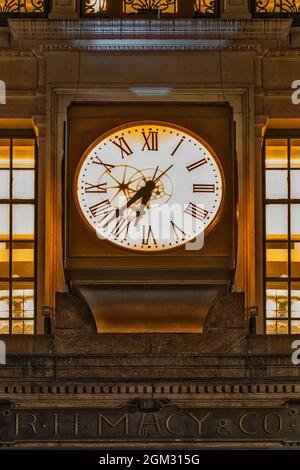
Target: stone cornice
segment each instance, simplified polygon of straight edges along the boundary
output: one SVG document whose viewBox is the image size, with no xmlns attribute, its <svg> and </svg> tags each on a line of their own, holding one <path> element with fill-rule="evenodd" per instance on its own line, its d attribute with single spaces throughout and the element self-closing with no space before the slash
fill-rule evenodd
<svg viewBox="0 0 300 470">
<path fill-rule="evenodd" d="M 143 44 L 135 44 L 130 42 L 116 43 L 110 41 L 95 45 L 85 45 L 55 44 L 48 44 L 40 46 L 36 51 L 36 53 L 72 51 L 85 53 L 133 51 L 137 52 L 156 51 L 166 51 L 170 52 L 187 51 L 193 52 L 194 51 L 208 52 L 208 53 L 221 51 L 228 52 L 242 52 L 247 53 L 251 52 L 257 55 L 265 55 L 268 51 L 268 50 L 258 45 L 248 45 L 238 44 L 228 45 L 220 44 L 211 45 L 213 44 L 193 43 L 194 44 L 183 43 L 174 45 L 173 43 L 157 44 L 150 41 L 144 41 Z"/>
<path fill-rule="evenodd" d="M 83 20 L 36 20 L 28 19 L 18 20 L 14 19 L 9 21 L 10 34 L 13 42 L 24 46 L 25 42 L 35 42 L 41 44 L 75 41 L 115 39 L 121 42 L 127 39 L 135 40 L 150 39 L 160 42 L 171 39 L 175 48 L 177 40 L 184 40 L 188 41 L 203 40 L 233 41 L 248 43 L 274 42 L 278 45 L 286 42 L 290 34 L 292 22 L 290 19 L 274 20 L 225 20 L 209 19 L 153 20 L 103 19 Z"/>
<path fill-rule="evenodd" d="M 197 42 L 189 43 L 185 42 L 173 44 L 169 42 L 163 44 L 159 44 L 149 41 L 143 41 L 143 43 L 139 44 L 128 41 L 119 42 L 109 41 L 101 41 L 101 43 L 88 45 L 88 44 L 73 45 L 68 43 L 35 45 L 31 48 L 22 49 L 17 47 L 11 48 L 0 48 L 0 58 L 12 58 L 33 57 L 41 55 L 45 53 L 60 52 L 106 53 L 117 52 L 173 52 L 178 52 L 182 51 L 189 52 L 194 52 L 198 51 L 204 53 L 218 52 L 218 51 L 235 53 L 252 53 L 257 56 L 272 57 L 285 57 L 296 58 L 300 57 L 300 48 L 286 49 L 269 49 L 260 45 L 248 44 L 209 44 L 202 42 Z"/>
</svg>

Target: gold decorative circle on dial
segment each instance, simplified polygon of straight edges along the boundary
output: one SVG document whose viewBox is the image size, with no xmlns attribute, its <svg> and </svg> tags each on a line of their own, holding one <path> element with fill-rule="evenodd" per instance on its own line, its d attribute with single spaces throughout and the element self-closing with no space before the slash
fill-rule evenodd
<svg viewBox="0 0 300 470">
<path fill-rule="evenodd" d="M 74 190 L 76 203 L 83 219 L 99 238 L 107 240 L 120 247 L 141 252 L 159 252 L 181 246 L 201 235 L 216 222 L 222 203 L 224 192 L 224 184 L 222 170 L 217 157 L 205 142 L 191 131 L 169 123 L 147 121 L 142 123 L 130 123 L 119 128 L 115 128 L 101 136 L 87 149 L 81 160 L 76 173 Z"/>
</svg>

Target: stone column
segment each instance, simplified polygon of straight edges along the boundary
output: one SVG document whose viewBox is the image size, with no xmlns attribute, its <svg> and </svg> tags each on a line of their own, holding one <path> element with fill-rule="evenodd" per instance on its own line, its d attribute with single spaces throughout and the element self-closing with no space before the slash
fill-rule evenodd
<svg viewBox="0 0 300 470">
<path fill-rule="evenodd" d="M 43 333 L 43 319 L 41 314 L 43 305 L 45 305 L 45 293 L 47 284 L 48 268 L 46 271 L 45 264 L 46 251 L 45 248 L 45 207 L 46 203 L 45 196 L 45 115 L 35 115 L 31 117 L 38 145 L 38 190 L 37 199 L 38 203 L 37 208 L 38 209 L 37 218 L 38 245 L 37 256 L 37 277 L 38 275 L 37 283 L 38 287 L 37 304 L 37 314 L 36 318 L 37 324 L 37 333 Z"/>
<path fill-rule="evenodd" d="M 51 19 L 75 19 L 79 17 L 79 8 L 77 8 L 77 1 L 75 0 L 52 0 L 52 7 L 48 17 Z"/>
<path fill-rule="evenodd" d="M 248 0 L 224 0 L 224 6 L 222 14 L 221 12 L 221 17 L 225 19 L 250 19 L 252 16 L 249 9 L 249 4 Z"/>
<path fill-rule="evenodd" d="M 264 235 L 263 220 L 263 213 L 264 209 L 263 202 L 263 196 L 262 183 L 263 179 L 262 168 L 262 147 L 264 139 L 264 135 L 267 127 L 268 116 L 264 114 L 256 114 L 254 124 L 254 139 L 255 149 L 254 147 L 255 171 L 253 186 L 255 197 L 255 269 L 252 270 L 255 271 L 255 303 L 258 307 L 257 329 L 257 333 L 263 333 L 264 321 L 263 290 L 263 261 L 264 257 L 263 248 L 263 239 Z"/>
</svg>

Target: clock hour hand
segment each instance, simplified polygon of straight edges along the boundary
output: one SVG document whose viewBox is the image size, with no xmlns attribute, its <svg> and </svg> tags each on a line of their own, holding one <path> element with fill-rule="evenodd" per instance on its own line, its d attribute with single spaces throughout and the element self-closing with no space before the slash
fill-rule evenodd
<svg viewBox="0 0 300 470">
<path fill-rule="evenodd" d="M 152 194 L 152 190 L 144 194 L 144 196 L 143 196 L 140 208 L 136 213 L 136 218 L 135 225 L 136 227 L 138 223 L 140 218 L 146 213 L 145 209 L 149 200 L 151 199 Z"/>
<path fill-rule="evenodd" d="M 124 212 L 127 209 L 134 204 L 138 200 L 148 196 L 149 193 L 149 199 L 147 199 L 147 203 L 150 198 L 153 190 L 155 187 L 155 183 L 152 181 L 146 181 L 145 185 L 136 192 L 123 207 L 119 208 L 116 209 L 115 214 L 112 218 L 107 221 L 106 220 L 105 226 L 109 225 L 115 218 L 119 218 Z"/>
</svg>

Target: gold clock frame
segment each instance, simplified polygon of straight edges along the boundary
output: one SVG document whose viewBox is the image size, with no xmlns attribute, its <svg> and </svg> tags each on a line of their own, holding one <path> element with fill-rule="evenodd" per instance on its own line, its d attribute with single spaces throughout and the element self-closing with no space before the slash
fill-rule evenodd
<svg viewBox="0 0 300 470">
<path fill-rule="evenodd" d="M 184 133 L 195 139 L 195 140 L 203 145 L 213 158 L 217 166 L 221 176 L 222 186 L 222 193 L 220 205 L 213 219 L 204 231 L 204 235 L 206 235 L 213 229 L 220 219 L 224 205 L 226 190 L 225 178 L 223 168 L 216 153 L 208 143 L 204 139 L 194 132 L 184 127 L 168 121 L 155 120 L 151 119 L 152 120 L 132 121 L 128 122 L 119 126 L 116 126 L 98 136 L 86 149 L 83 154 L 78 163 L 73 182 L 73 188 L 72 192 L 75 205 L 81 219 L 89 230 L 95 235 L 96 231 L 88 222 L 85 217 L 79 203 L 77 194 L 78 186 L 78 178 L 82 167 L 89 153 L 102 141 L 109 136 L 119 131 L 121 131 L 130 127 L 153 124 L 172 128 Z M 141 255 L 160 255 L 164 253 L 182 249 L 186 244 L 191 242 L 197 238 L 198 234 L 193 238 L 178 246 L 155 251 L 139 251 L 130 247 L 118 245 L 111 240 L 103 238 L 104 242 L 125 251 L 137 253 Z"/>
</svg>

